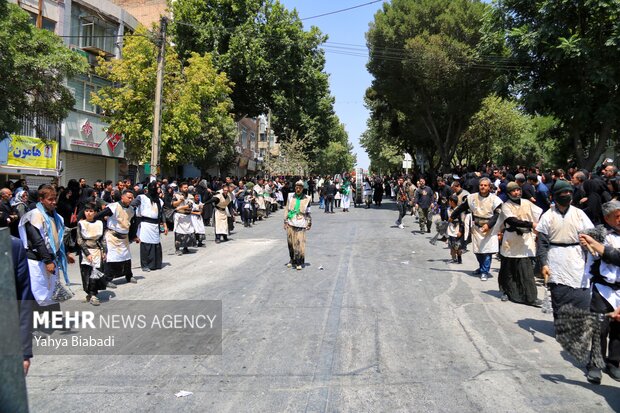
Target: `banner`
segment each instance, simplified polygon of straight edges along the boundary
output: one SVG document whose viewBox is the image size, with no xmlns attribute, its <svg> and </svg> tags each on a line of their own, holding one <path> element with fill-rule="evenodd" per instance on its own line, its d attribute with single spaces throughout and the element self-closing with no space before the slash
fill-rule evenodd
<svg viewBox="0 0 620 413">
<path fill-rule="evenodd" d="M 9 140 L 7 161 L 6 166 L 43 169 L 57 169 L 58 144 L 56 141 L 50 141 L 46 144 L 41 139 L 17 135 L 10 135 Z"/>
</svg>

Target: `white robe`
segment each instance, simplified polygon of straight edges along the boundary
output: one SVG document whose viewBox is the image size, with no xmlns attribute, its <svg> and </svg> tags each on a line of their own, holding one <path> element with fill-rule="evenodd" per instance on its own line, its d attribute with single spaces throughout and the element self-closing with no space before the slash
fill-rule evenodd
<svg viewBox="0 0 620 413">
<path fill-rule="evenodd" d="M 520 236 L 517 232 L 512 232 L 504 231 L 501 247 L 501 255 L 506 257 L 513 258 L 536 257 L 536 237 L 533 230 Z M 520 205 L 510 201 L 503 203 L 500 218 L 497 224 L 503 229 L 505 228 L 505 220 L 512 217 L 525 221 L 537 223 L 542 213 L 542 209 L 526 199 L 520 199 Z"/>
<path fill-rule="evenodd" d="M 133 207 L 124 207 L 118 202 L 106 205 L 114 213 L 107 218 L 107 228 L 121 234 L 126 234 L 127 238 L 121 239 L 113 235 L 111 231 L 107 231 L 105 237 L 107 249 L 107 262 L 123 262 L 131 259 L 131 255 L 129 247 L 129 240 L 128 236 L 130 227 L 131 220 L 134 216 L 135 212 Z"/>
<path fill-rule="evenodd" d="M 472 216 L 470 233 L 472 238 L 472 249 L 475 254 L 490 254 L 499 252 L 499 244 L 497 235 L 499 226 L 497 224 L 485 234 L 481 231 L 481 227 L 477 226 L 474 221 L 475 217 L 490 219 L 494 215 L 494 210 L 498 208 L 502 203 L 501 199 L 491 193 L 487 197 L 483 197 L 478 193 L 468 195 L 467 200 Z"/>
<path fill-rule="evenodd" d="M 608 286 L 595 283 L 596 288 L 606 301 L 616 310 L 620 305 L 620 290 L 615 290 Z M 620 283 L 620 267 L 603 262 L 600 263 L 600 274 L 608 283 Z M 620 234 L 612 233 L 606 236 L 604 245 L 613 247 L 615 249 L 620 249 Z M 591 254 L 588 254 L 588 258 L 586 266 L 586 273 L 588 277 L 590 273 L 590 268 L 599 257 L 594 258 Z"/>
<path fill-rule="evenodd" d="M 194 232 L 191 215 L 178 212 L 174 214 L 174 232 L 180 234 L 193 234 Z M 192 199 L 186 198 L 178 192 L 175 196 L 174 201 L 178 201 L 180 199 L 184 199 L 182 203 L 176 207 L 178 208 L 186 205 L 190 206 L 190 212 L 193 207 L 194 203 Z"/>
<path fill-rule="evenodd" d="M 202 216 L 203 215 L 198 215 L 192 214 L 191 216 L 192 224 L 194 228 L 195 233 L 204 235 L 206 231 L 205 230 L 204 222 Z M 204 204 L 201 202 L 197 203 L 194 203 L 193 210 L 195 212 L 200 211 L 202 208 Z"/>
<path fill-rule="evenodd" d="M 159 244 L 161 239 L 160 240 L 159 224 L 141 221 L 139 226 L 137 235 L 141 242 L 144 242 L 150 244 Z M 153 219 L 158 219 L 158 215 L 159 211 L 156 203 L 152 202 L 150 198 L 144 194 L 137 196 L 140 200 L 140 204 L 136 209 L 136 215 L 140 217 L 145 217 Z M 163 201 L 159 200 L 161 209 L 163 210 Z"/>
<path fill-rule="evenodd" d="M 594 227 L 591 221 L 583 211 L 571 205 L 565 215 L 560 214 L 554 205 L 542 215 L 536 229 L 538 233 L 546 234 L 551 243 L 574 244 L 569 246 L 550 246 L 548 253 L 548 264 L 550 271 L 550 276 L 548 282 L 566 285 L 575 288 L 589 288 L 589 277 L 584 276 L 585 262 L 585 257 L 583 249 L 579 244 L 579 232 Z"/>
</svg>

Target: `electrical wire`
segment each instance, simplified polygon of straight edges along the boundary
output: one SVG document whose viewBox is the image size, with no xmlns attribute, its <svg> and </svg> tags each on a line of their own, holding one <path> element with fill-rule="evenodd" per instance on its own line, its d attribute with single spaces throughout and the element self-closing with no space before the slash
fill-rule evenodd
<svg viewBox="0 0 620 413">
<path fill-rule="evenodd" d="M 374 0 L 376 1 L 372 1 L 365 3 L 361 4 L 338 10 L 333 11 L 317 15 L 304 18 L 300 18 L 301 21 L 309 20 L 327 16 L 344 12 L 363 7 L 385 1 L 383 0 Z"/>
</svg>

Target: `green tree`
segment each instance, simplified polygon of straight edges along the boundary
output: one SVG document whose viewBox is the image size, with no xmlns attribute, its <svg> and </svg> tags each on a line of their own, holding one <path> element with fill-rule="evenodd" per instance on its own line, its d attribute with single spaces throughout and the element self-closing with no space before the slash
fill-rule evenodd
<svg viewBox="0 0 620 413">
<path fill-rule="evenodd" d="M 235 126 L 231 113 L 232 103 L 229 97 L 231 85 L 225 74 L 216 72 L 210 55 L 191 54 L 186 65 L 182 66 L 174 47 L 167 45 L 162 103 L 161 153 L 163 166 L 172 166 L 192 162 L 199 166 L 206 167 L 215 164 L 225 167 L 232 157 L 235 134 Z M 114 82 L 114 86 L 104 87 L 92 96 L 92 102 L 104 110 L 106 120 L 110 125 L 110 129 L 124 134 L 126 145 L 126 157 L 135 162 L 144 162 L 150 160 L 157 59 L 157 48 L 150 38 L 150 34 L 143 26 L 139 26 L 134 34 L 125 38 L 122 59 L 105 62 L 101 60 L 96 72 Z"/>
<path fill-rule="evenodd" d="M 293 131 L 288 140 L 280 142 L 280 148 L 278 156 L 270 153 L 266 156 L 264 163 L 264 168 L 269 174 L 276 175 L 293 175 L 302 176 L 308 174 L 310 170 L 310 162 L 308 154 L 307 142 Z"/>
<path fill-rule="evenodd" d="M 75 101 L 69 90 L 64 85 L 65 79 L 85 72 L 88 66 L 87 62 L 80 56 L 66 48 L 60 38 L 49 31 L 35 28 L 30 22 L 30 16 L 17 5 L 9 4 L 4 0 L 0 0 L 0 79 L 0 131 L 14 132 L 20 128 L 20 121 L 24 118 L 29 120 L 42 119 L 58 123 L 67 116 Z M 56 138 L 49 136 L 45 136 L 43 130 L 37 130 L 37 134 L 44 139 Z"/>
<path fill-rule="evenodd" d="M 192 52 L 212 54 L 216 69 L 226 72 L 235 85 L 232 95 L 236 117 L 255 116 L 272 111 L 272 125 L 283 140 L 289 139 L 293 131 L 308 142 L 308 148 L 326 146 L 333 131 L 332 124 L 324 121 L 334 115 L 333 106 L 334 101 L 329 92 L 328 77 L 324 71 L 325 61 L 324 52 L 318 47 L 327 39 L 315 26 L 305 31 L 296 11 L 290 11 L 277 1 L 271 0 L 176 0 L 171 6 L 175 19 L 171 26 L 181 56 L 186 57 Z"/>
<path fill-rule="evenodd" d="M 441 168 L 449 168 L 459 142 L 468 124 L 470 118 L 479 108 L 482 100 L 490 92 L 494 75 L 487 67 L 480 64 L 477 49 L 480 38 L 480 28 L 487 5 L 475 0 L 394 0 L 377 13 L 367 34 L 367 40 L 370 56 L 368 68 L 374 79 L 366 97 L 371 101 L 371 112 L 385 106 L 392 126 L 380 135 L 399 148 L 408 149 L 412 154 L 420 147 L 434 167 L 433 159 L 436 155 Z"/>
<path fill-rule="evenodd" d="M 620 11 L 620 1 L 608 0 L 573 1 L 563 0 L 497 0 L 484 27 L 485 39 L 484 46 L 490 52 L 503 54 L 517 70 L 511 71 L 507 79 L 512 90 L 521 97 L 528 111 L 553 116 L 561 122 L 561 126 L 570 137 L 573 152 L 580 166 L 591 170 L 611 140 L 617 139 L 620 122 Z"/>
<path fill-rule="evenodd" d="M 503 99 L 494 94 L 484 99 L 481 109 L 471 118 L 470 124 L 461 141 L 457 153 L 457 158 L 462 164 L 477 165 L 508 165 L 513 167 L 517 165 L 534 165 L 552 167 L 557 165 L 557 160 L 554 156 L 564 141 L 555 131 L 558 125 L 558 121 L 549 116 L 531 116 L 525 113 L 516 101 Z"/>
</svg>

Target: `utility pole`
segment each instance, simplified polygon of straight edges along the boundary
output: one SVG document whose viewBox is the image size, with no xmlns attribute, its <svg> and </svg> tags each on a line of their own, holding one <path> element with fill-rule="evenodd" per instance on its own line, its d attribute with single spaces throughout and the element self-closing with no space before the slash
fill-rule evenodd
<svg viewBox="0 0 620 413">
<path fill-rule="evenodd" d="M 161 111 L 163 84 L 165 62 L 166 30 L 168 21 L 168 17 L 162 16 L 160 22 L 160 32 L 158 42 L 159 50 L 157 64 L 157 77 L 156 82 L 152 140 L 151 147 L 150 181 L 156 180 L 160 167 L 161 128 Z"/>
</svg>

